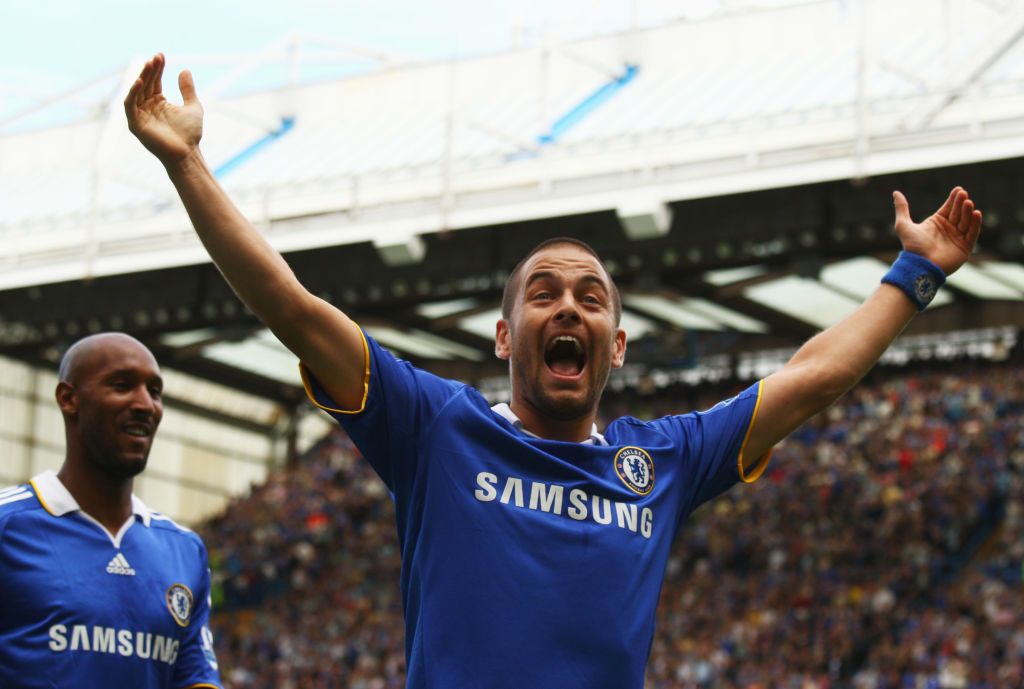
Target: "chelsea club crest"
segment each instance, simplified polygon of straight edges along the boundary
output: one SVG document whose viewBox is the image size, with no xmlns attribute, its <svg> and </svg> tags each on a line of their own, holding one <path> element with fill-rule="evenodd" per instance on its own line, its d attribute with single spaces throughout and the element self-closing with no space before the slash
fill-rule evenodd
<svg viewBox="0 0 1024 689">
<path fill-rule="evenodd" d="M 652 459 L 646 451 L 637 447 L 628 446 L 623 448 L 616 454 L 614 463 L 616 471 L 621 480 L 632 490 L 640 495 L 648 495 L 653 488 L 654 480 L 654 468 Z"/>
<path fill-rule="evenodd" d="M 178 625 L 184 627 L 188 625 L 193 607 L 193 595 L 189 588 L 185 585 L 176 583 L 169 587 L 166 593 L 166 600 L 167 606 L 175 621 Z"/>
</svg>

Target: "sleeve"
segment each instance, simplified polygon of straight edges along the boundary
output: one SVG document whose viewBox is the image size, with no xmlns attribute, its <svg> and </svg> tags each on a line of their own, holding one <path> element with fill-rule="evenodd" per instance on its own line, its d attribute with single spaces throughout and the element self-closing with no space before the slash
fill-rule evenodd
<svg viewBox="0 0 1024 689">
<path fill-rule="evenodd" d="M 760 477 L 767 467 L 771 454 L 771 449 L 759 458 L 744 457 L 744 450 L 756 417 L 759 406 L 763 381 L 759 381 L 734 397 L 723 401 L 706 411 L 663 419 L 674 426 L 674 435 L 681 436 L 683 471 L 682 489 L 687 493 L 683 497 L 683 518 L 705 502 L 717 496 L 737 482 L 752 483 Z"/>
<path fill-rule="evenodd" d="M 218 664 L 214 650 L 212 633 L 209 627 L 210 605 L 210 573 L 205 545 L 199 542 L 199 582 L 194 595 L 194 609 L 182 640 L 178 655 L 174 665 L 172 685 L 173 689 L 221 689 L 222 685 L 219 677 Z"/>
<path fill-rule="evenodd" d="M 300 363 L 300 370 L 307 394 L 312 402 L 337 420 L 393 494 L 401 483 L 415 472 L 420 441 L 442 409 L 465 385 L 444 379 L 418 369 L 408 362 L 396 358 L 363 331 L 366 365 L 365 393 L 362 406 L 353 410 L 340 410 L 309 370 Z"/>
</svg>

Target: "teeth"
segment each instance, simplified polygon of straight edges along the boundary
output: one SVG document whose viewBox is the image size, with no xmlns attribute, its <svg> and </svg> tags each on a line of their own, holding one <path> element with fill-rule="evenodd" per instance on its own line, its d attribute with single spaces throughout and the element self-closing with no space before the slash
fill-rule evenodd
<svg viewBox="0 0 1024 689">
<path fill-rule="evenodd" d="M 562 335 L 560 336 L 556 336 L 550 343 L 548 347 L 549 351 L 559 343 L 570 343 L 573 345 L 576 352 L 582 351 L 582 345 L 577 337 L 569 335 Z"/>
<path fill-rule="evenodd" d="M 147 429 L 136 427 L 133 427 L 125 429 L 128 434 L 133 436 L 142 437 L 148 437 L 149 434 Z"/>
</svg>

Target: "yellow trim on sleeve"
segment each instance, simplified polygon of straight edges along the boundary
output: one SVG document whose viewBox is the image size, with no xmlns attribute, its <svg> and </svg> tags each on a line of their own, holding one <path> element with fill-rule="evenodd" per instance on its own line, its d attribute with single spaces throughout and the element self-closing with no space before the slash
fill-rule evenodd
<svg viewBox="0 0 1024 689">
<path fill-rule="evenodd" d="M 314 396 L 305 365 L 300 361 L 299 366 L 300 374 L 304 389 L 308 398 L 314 405 L 323 410 L 329 412 L 345 414 L 356 414 L 360 413 L 364 410 L 368 395 L 368 391 L 370 376 L 370 353 L 368 344 L 362 328 L 358 328 L 362 340 L 364 352 L 364 370 L 363 391 L 361 400 L 358 408 L 354 410 L 347 410 L 331 408 L 320 404 Z"/>
<path fill-rule="evenodd" d="M 188 685 L 182 689 L 221 689 L 220 685 L 216 685 L 207 683 L 201 683 L 200 684 L 196 684 Z"/>
<path fill-rule="evenodd" d="M 30 479 L 29 483 L 33 488 L 36 497 L 47 512 L 53 516 L 58 516 L 48 505 L 44 499 L 43 500 L 42 494 L 37 485 L 35 484 L 34 479 Z"/>
<path fill-rule="evenodd" d="M 758 386 L 758 392 L 754 410 L 738 456 L 738 472 L 741 481 L 745 483 L 753 483 L 763 474 L 769 463 L 774 448 L 770 448 L 766 453 L 756 460 L 749 474 L 745 472 L 744 452 L 755 422 L 759 408 L 762 396 L 764 381 L 760 380 Z"/>
</svg>

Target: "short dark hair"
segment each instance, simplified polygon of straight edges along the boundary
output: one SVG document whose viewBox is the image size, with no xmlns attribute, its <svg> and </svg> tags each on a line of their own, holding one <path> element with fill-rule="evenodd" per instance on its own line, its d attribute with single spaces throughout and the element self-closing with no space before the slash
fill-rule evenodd
<svg viewBox="0 0 1024 689">
<path fill-rule="evenodd" d="M 533 248 L 523 259 L 518 262 L 509 275 L 505 284 L 502 297 L 501 310 L 502 318 L 506 319 L 510 318 L 522 278 L 522 272 L 528 260 L 541 251 L 550 247 L 558 245 L 565 245 L 574 246 L 593 256 L 598 262 L 607 277 L 610 288 L 614 316 L 616 325 L 620 324 L 621 316 L 621 297 L 616 285 L 600 256 L 595 249 L 585 242 L 571 237 L 555 237 L 543 241 Z"/>
</svg>

